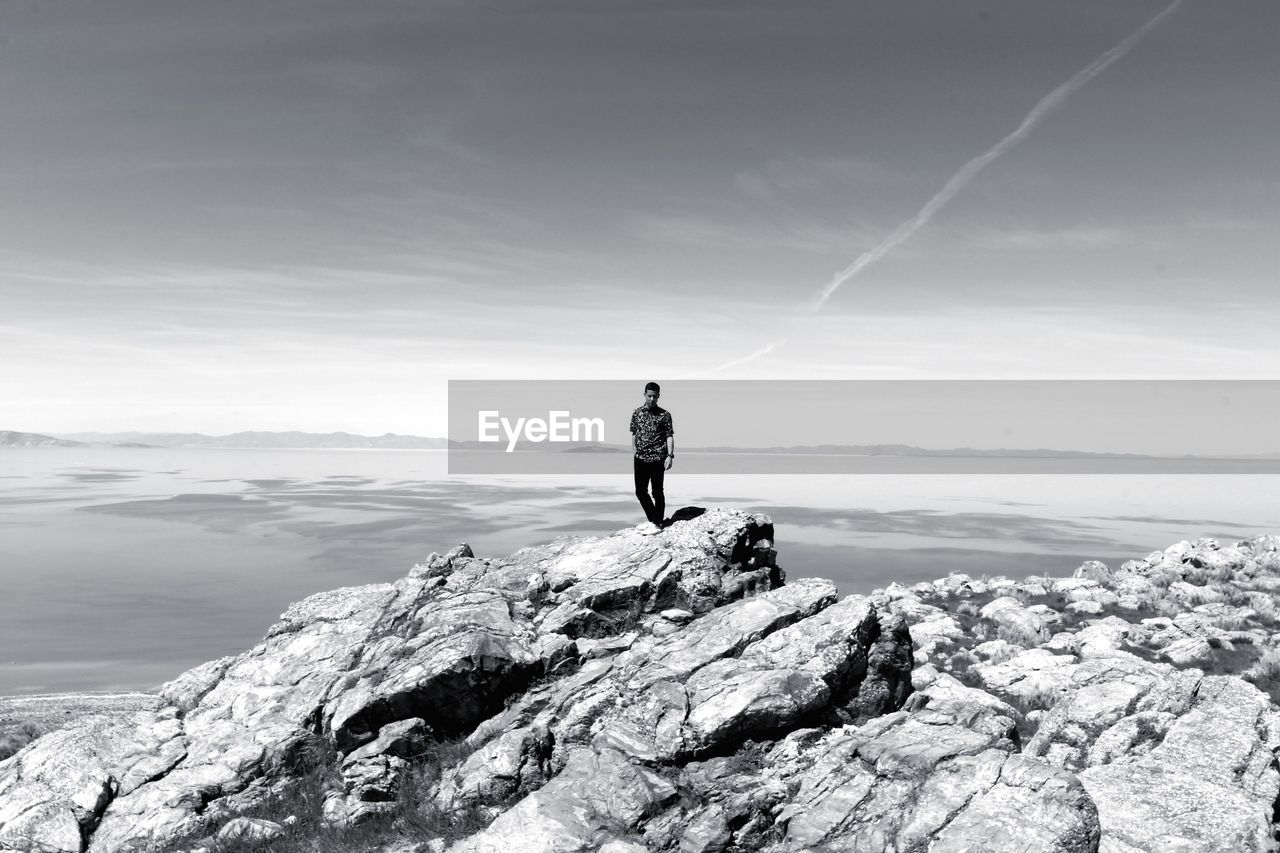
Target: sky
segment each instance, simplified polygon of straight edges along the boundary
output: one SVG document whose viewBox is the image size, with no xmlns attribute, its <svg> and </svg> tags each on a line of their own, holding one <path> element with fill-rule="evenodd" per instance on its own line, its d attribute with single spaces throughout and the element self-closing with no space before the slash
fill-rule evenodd
<svg viewBox="0 0 1280 853">
<path fill-rule="evenodd" d="M 39 432 L 304 430 L 443 435 L 448 379 L 1279 379 L 1280 255 L 1280 5 L 1268 0 L 1185 0 L 969 179 L 918 228 L 815 305 L 837 276 L 908 223 L 968 164 L 1015 131 L 1037 104 L 1170 6 L 1145 0 L 876 0 L 872 2 L 429 2 L 422 0 L 14 0 L 0 8 L 0 428 Z"/>
</svg>

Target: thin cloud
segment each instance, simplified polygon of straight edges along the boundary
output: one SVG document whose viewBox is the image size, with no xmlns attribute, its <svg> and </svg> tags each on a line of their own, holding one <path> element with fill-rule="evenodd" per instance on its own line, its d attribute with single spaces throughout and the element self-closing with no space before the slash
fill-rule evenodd
<svg viewBox="0 0 1280 853">
<path fill-rule="evenodd" d="M 818 312 L 841 286 L 880 260 L 926 225 L 952 199 L 968 185 L 987 166 L 1022 142 L 1043 119 L 1062 106 L 1074 93 L 1128 53 L 1142 38 L 1176 10 L 1183 0 L 1175 1 L 1128 36 L 1037 102 L 1016 128 L 984 152 L 966 163 L 925 204 L 914 216 L 901 224 L 877 245 L 860 255 L 848 266 L 837 274 L 809 305 L 811 312 Z M 752 362 L 773 352 L 776 347 L 772 344 L 708 372 L 714 372 Z"/>
<path fill-rule="evenodd" d="M 1022 142 L 1043 119 L 1060 107 L 1076 92 L 1129 52 L 1145 35 L 1176 10 L 1183 0 L 1175 1 L 1126 38 L 1037 102 L 1018 126 L 986 151 L 964 164 L 946 183 L 913 217 L 901 224 L 876 246 L 862 254 L 835 276 L 810 305 L 812 311 L 818 311 L 841 286 L 880 260 L 926 225 L 952 199 L 960 192 L 987 166 Z"/>
<path fill-rule="evenodd" d="M 794 156 L 770 160 L 758 169 L 738 172 L 733 179 L 733 185 L 742 193 L 756 199 L 772 199 L 779 195 L 820 191 L 829 191 L 833 188 L 901 181 L 905 176 L 867 159 L 830 157 L 817 158 Z"/>
<path fill-rule="evenodd" d="M 975 229 L 967 229 L 959 234 L 959 239 L 966 247 L 1002 251 L 1042 251 L 1062 249 L 1073 250 L 1085 250 L 1130 245 L 1140 242 L 1146 242 L 1149 238 L 1133 229 L 1098 227 L 1080 227 L 1057 229 L 1005 228 L 984 227 Z"/>
<path fill-rule="evenodd" d="M 689 374 L 681 378 L 693 378 L 715 374 L 749 362 L 768 354 L 787 342 L 787 337 L 769 343 L 750 354 L 741 358 L 730 361 L 712 369 L 693 374 Z"/>
<path fill-rule="evenodd" d="M 763 249 L 780 249 L 800 252 L 829 254 L 843 244 L 865 244 L 873 238 L 869 226 L 823 223 L 815 220 L 795 219 L 783 224 L 760 218 L 758 210 L 750 209 L 725 210 L 722 216 L 678 213 L 666 214 L 635 213 L 628 217 L 627 227 L 630 234 L 647 241 L 691 248 L 741 251 L 759 251 Z"/>
</svg>

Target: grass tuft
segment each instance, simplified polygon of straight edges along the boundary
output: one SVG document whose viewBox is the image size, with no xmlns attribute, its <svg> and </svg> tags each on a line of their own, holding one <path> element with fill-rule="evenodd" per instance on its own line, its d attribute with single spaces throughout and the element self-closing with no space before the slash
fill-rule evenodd
<svg viewBox="0 0 1280 853">
<path fill-rule="evenodd" d="M 0 736 L 0 762 L 12 756 L 33 741 L 46 734 L 49 730 L 33 722 L 24 722 Z"/>
</svg>

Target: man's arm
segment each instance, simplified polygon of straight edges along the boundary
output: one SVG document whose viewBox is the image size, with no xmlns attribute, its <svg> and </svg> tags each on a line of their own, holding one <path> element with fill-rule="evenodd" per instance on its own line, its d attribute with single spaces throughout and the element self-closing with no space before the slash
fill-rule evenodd
<svg viewBox="0 0 1280 853">
<path fill-rule="evenodd" d="M 664 461 L 664 470 L 669 470 L 673 464 L 674 458 L 674 433 L 673 420 L 668 413 L 666 444 L 666 457 Z"/>
</svg>

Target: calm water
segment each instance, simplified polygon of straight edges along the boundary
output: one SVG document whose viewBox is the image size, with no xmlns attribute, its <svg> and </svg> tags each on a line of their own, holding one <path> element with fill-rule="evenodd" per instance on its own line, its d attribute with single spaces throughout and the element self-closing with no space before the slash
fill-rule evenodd
<svg viewBox="0 0 1280 853">
<path fill-rule="evenodd" d="M 251 646 L 290 602 L 319 590 L 396 579 L 428 554 L 467 540 L 480 556 L 498 556 L 557 536 L 603 534 L 641 519 L 626 470 L 615 477 L 448 477 L 443 453 L 424 451 L 334 451 L 3 448 L 0 452 L 0 694 L 155 687 L 191 665 Z M 1214 536 L 1227 541 L 1280 530 L 1280 478 L 1269 476 L 1122 475 L 776 476 L 681 475 L 678 467 L 668 479 L 668 510 L 684 505 L 732 505 L 770 513 L 777 524 L 779 560 L 791 576 L 830 576 L 847 592 L 864 592 L 895 579 L 909 583 L 955 572 L 1066 575 L 1085 558 L 1119 563 L 1188 537 Z"/>
</svg>

